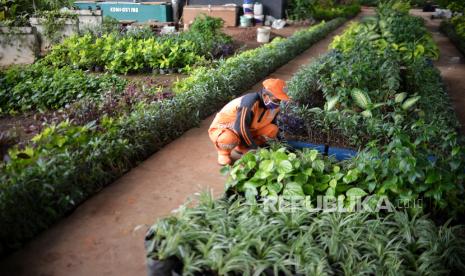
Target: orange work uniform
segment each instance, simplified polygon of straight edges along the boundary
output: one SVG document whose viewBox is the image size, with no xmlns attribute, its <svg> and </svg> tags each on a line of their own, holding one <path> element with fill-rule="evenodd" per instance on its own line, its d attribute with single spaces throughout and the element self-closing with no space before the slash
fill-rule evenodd
<svg viewBox="0 0 465 276">
<path fill-rule="evenodd" d="M 249 148 L 253 149 L 265 143 L 268 138 L 275 139 L 278 133 L 278 128 L 275 123 L 277 114 L 279 113 L 279 108 L 271 109 L 267 109 L 264 104 L 261 93 L 250 93 L 234 100 L 227 104 L 216 116 L 209 129 L 209 137 L 214 144 L 217 150 L 219 155 L 230 156 L 232 150 L 236 148 L 238 151 L 243 152 Z"/>
</svg>

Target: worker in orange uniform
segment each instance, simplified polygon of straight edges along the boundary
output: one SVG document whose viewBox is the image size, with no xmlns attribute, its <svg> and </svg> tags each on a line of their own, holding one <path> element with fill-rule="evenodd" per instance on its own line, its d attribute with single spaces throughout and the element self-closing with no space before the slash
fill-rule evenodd
<svg viewBox="0 0 465 276">
<path fill-rule="evenodd" d="M 280 102 L 289 100 L 286 90 L 286 85 L 284 81 L 280 79 L 268 79 L 263 82 L 263 89 L 259 92 L 251 93 L 235 99 L 228 103 L 215 117 L 209 129 L 209 137 L 214 144 L 218 152 L 218 163 L 222 165 L 232 164 L 231 153 L 233 149 L 240 153 L 245 153 L 250 149 L 255 149 L 269 140 L 277 138 L 278 128 L 275 123 L 277 114 L 279 113 Z"/>
</svg>

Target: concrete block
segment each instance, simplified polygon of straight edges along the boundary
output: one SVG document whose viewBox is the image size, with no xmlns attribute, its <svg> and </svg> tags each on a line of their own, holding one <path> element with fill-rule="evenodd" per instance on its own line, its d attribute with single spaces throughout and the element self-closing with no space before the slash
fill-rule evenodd
<svg viewBox="0 0 465 276">
<path fill-rule="evenodd" d="M 37 33 L 35 27 L 0 27 L 0 67 L 8 66 L 16 64 L 31 64 L 35 62 L 39 49 L 39 45 Z"/>
<path fill-rule="evenodd" d="M 44 19 L 35 17 L 30 17 L 30 24 L 37 29 L 37 31 L 40 41 L 40 49 L 42 53 L 49 51 L 53 45 L 52 46 L 53 42 L 47 37 L 45 35 Z M 68 37 L 76 33 L 78 33 L 79 29 L 79 24 L 78 19 L 66 19 L 66 20 L 62 29 L 58 35 L 61 41 L 66 37 Z"/>
<path fill-rule="evenodd" d="M 93 29 L 102 25 L 103 21 L 102 11 L 100 10 L 71 10 L 70 12 L 78 15 L 79 29 L 81 31 L 83 31 L 87 29 Z"/>
</svg>

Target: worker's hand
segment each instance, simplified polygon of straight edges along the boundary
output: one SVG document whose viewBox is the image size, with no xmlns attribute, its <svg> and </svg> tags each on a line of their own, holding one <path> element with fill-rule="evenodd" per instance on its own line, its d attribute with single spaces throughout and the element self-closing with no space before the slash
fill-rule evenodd
<svg viewBox="0 0 465 276">
<path fill-rule="evenodd" d="M 267 136 L 262 135 L 263 138 L 267 143 L 272 142 L 277 140 L 273 138 L 271 138 Z"/>
</svg>

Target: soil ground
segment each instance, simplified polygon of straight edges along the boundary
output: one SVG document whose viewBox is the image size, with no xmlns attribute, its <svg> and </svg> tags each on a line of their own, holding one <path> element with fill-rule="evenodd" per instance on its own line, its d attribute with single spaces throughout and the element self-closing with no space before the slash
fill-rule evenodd
<svg viewBox="0 0 465 276">
<path fill-rule="evenodd" d="M 258 47 L 262 45 L 262 43 L 257 42 L 257 28 L 260 26 L 256 26 L 252 27 L 248 27 L 244 28 L 238 27 L 233 27 L 223 28 L 223 32 L 233 38 L 236 47 L 240 49 L 245 50 L 254 48 Z M 308 23 L 306 24 L 302 24 L 288 25 L 281 29 L 272 29 L 270 37 L 270 41 L 276 37 L 283 37 L 285 38 L 290 36 L 297 31 L 303 29 L 307 28 L 311 25 Z"/>
<path fill-rule="evenodd" d="M 412 10 L 411 14 L 424 18 L 426 26 L 431 33 L 440 50 L 440 59 L 434 62 L 435 66 L 439 69 L 446 86 L 452 105 L 454 108 L 458 119 L 461 124 L 461 133 L 465 135 L 465 58 L 449 39 L 449 38 L 439 31 L 439 26 L 442 20 L 436 19 L 431 19 L 432 13 L 426 13 L 419 10 Z"/>
<path fill-rule="evenodd" d="M 81 205 L 70 216 L 65 218 L 37 237 L 23 248 L 7 258 L 0 263 L 0 275 L 10 276 L 33 275 L 46 276 L 65 275 L 69 276 L 76 275 L 100 276 L 105 275 L 146 275 L 145 260 L 145 252 L 143 242 L 146 229 L 158 218 L 166 216 L 196 193 L 209 189 L 216 195 L 223 193 L 225 178 L 218 173 L 220 168 L 216 163 L 216 150 L 208 138 L 207 129 L 213 118 L 212 116 L 202 122 L 199 128 L 192 129 L 145 161 L 121 178 Z M 302 66 L 325 52 L 334 35 L 342 32 L 347 25 L 346 24 L 267 77 L 281 78 L 287 81 Z M 372 9 L 364 9 L 358 19 L 363 15 L 372 14 Z M 259 89 L 262 82 L 258 82 L 252 89 Z"/>
</svg>

